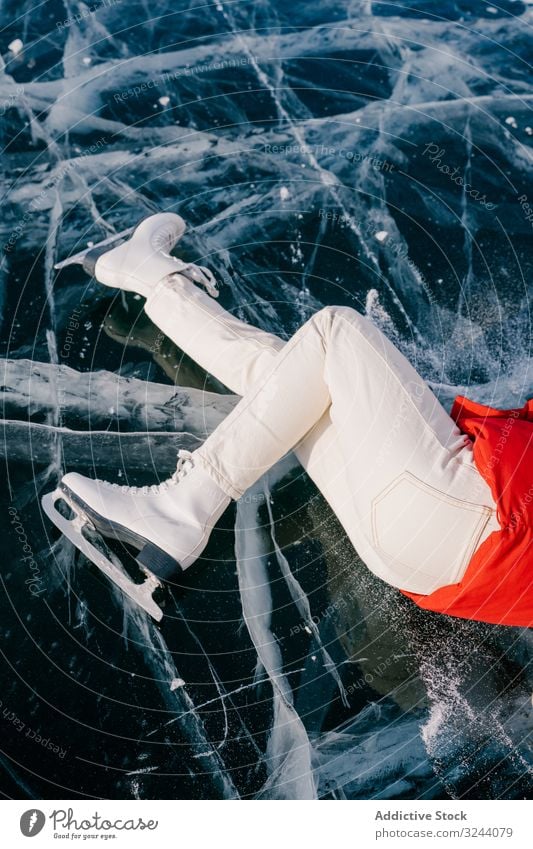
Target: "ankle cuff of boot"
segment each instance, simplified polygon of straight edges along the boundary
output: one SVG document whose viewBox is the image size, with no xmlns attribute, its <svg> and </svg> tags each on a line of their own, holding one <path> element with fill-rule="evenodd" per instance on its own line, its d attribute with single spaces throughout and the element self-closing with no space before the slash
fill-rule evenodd
<svg viewBox="0 0 533 849">
<path fill-rule="evenodd" d="M 182 289 L 188 284 L 192 286 L 187 279 L 178 272 L 170 272 L 160 279 L 157 283 L 153 285 L 146 299 L 145 307 L 149 307 L 157 303 L 158 298 L 164 297 L 166 293 Z"/>
<path fill-rule="evenodd" d="M 210 460 L 199 453 L 202 449 L 197 449 L 194 453 L 194 463 L 201 467 L 223 492 L 230 498 L 237 501 L 245 491 L 237 488 L 223 476 L 217 468 L 212 464 Z"/>
</svg>

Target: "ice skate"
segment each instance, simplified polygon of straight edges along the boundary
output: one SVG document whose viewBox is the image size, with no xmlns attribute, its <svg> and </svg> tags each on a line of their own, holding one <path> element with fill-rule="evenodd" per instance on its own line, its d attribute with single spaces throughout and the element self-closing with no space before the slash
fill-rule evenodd
<svg viewBox="0 0 533 849">
<path fill-rule="evenodd" d="M 159 579 L 146 568 L 141 568 L 145 575 L 145 580 L 141 583 L 137 583 L 132 580 L 123 568 L 113 562 L 113 557 L 110 551 L 105 553 L 95 546 L 83 533 L 88 529 L 94 529 L 94 525 L 71 498 L 63 488 L 59 487 L 53 492 L 46 494 L 42 499 L 42 506 L 45 513 L 66 538 L 70 540 L 80 552 L 99 568 L 104 575 L 110 580 L 128 597 L 157 621 L 161 620 L 163 616 L 163 611 L 153 598 L 154 591 L 162 585 Z M 65 502 L 74 514 L 73 518 L 69 519 L 59 512 L 56 505 L 60 501 Z"/>
<path fill-rule="evenodd" d="M 211 531 L 231 500 L 194 459 L 194 455 L 186 451 L 180 451 L 176 472 L 167 480 L 157 485 L 138 487 L 122 486 L 92 479 L 76 473 L 69 473 L 64 476 L 57 490 L 44 496 L 42 502 L 44 511 L 63 534 L 127 595 L 157 620 L 161 620 L 162 612 L 152 597 L 155 589 L 162 584 L 160 579 L 170 579 L 178 575 L 198 559 L 207 544 Z M 137 549 L 136 561 L 146 576 L 143 584 L 136 584 L 82 534 L 85 526 L 94 528 L 101 536 L 113 538 Z M 75 514 L 74 519 L 66 519 L 56 508 L 58 500 L 64 500 Z"/>
<path fill-rule="evenodd" d="M 178 273 L 195 283 L 203 285 L 211 296 L 218 297 L 217 284 L 212 272 L 203 266 L 185 262 L 169 254 L 185 232 L 186 224 L 179 215 L 172 213 L 160 213 L 145 218 L 134 228 L 129 228 L 98 243 L 55 265 L 55 269 L 59 270 L 73 264 L 81 264 L 87 274 L 94 276 L 102 284 L 148 297 L 158 283 L 169 275 Z"/>
</svg>

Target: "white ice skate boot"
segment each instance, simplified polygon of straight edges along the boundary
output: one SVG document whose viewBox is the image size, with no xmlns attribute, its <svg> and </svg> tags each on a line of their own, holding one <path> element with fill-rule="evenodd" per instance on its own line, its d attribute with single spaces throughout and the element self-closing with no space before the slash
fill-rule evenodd
<svg viewBox="0 0 533 849">
<path fill-rule="evenodd" d="M 87 273 L 95 276 L 98 281 L 107 286 L 137 293 L 144 297 L 148 297 L 158 283 L 169 275 L 179 273 L 191 280 L 204 286 L 213 297 L 218 296 L 215 279 L 209 269 L 192 263 L 186 263 L 169 253 L 182 236 L 186 228 L 185 222 L 179 215 L 172 213 L 160 213 L 146 218 L 134 229 L 123 231 L 55 265 L 56 270 L 72 264 L 81 264 Z"/>
<path fill-rule="evenodd" d="M 102 563 L 102 554 L 80 533 L 87 523 L 103 536 L 115 538 L 136 548 L 139 553 L 135 558 L 145 573 L 152 577 L 170 579 L 189 567 L 203 552 L 213 528 L 231 500 L 219 487 L 188 451 L 179 451 L 177 469 L 171 478 L 157 485 L 141 487 L 128 487 L 89 478 L 77 473 L 68 473 L 62 479 L 58 490 L 43 497 L 43 508 L 58 528 L 116 584 L 156 618 L 161 617 L 150 608 L 145 592 L 144 598 L 140 597 L 140 586 L 124 578 L 111 561 Z M 69 521 L 57 511 L 55 504 L 60 499 L 65 500 L 77 517 Z M 157 579 L 150 587 L 150 591 L 160 583 Z"/>
</svg>

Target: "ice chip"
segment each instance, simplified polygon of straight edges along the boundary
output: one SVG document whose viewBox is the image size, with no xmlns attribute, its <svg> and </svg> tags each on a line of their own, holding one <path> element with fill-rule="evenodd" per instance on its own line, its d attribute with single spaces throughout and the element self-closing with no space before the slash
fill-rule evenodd
<svg viewBox="0 0 533 849">
<path fill-rule="evenodd" d="M 18 55 L 23 49 L 24 45 L 21 39 L 17 38 L 8 44 L 8 48 L 14 55 Z"/>
</svg>

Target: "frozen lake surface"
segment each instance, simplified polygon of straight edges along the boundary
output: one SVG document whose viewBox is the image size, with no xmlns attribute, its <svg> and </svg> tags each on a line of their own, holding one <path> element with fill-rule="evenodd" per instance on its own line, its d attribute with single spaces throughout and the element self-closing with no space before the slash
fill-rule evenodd
<svg viewBox="0 0 533 849">
<path fill-rule="evenodd" d="M 140 300 L 101 288 L 76 266 L 57 274 L 52 264 L 158 210 L 178 211 L 190 225 L 180 255 L 210 267 L 220 282 L 222 303 L 242 317 L 287 338 L 317 309 L 326 304 L 346 304 L 368 315 L 401 348 L 448 407 L 457 392 L 496 406 L 520 405 L 533 394 L 530 309 L 533 194 L 531 183 L 531 6 L 518 0 L 390 3 L 320 0 L 199 3 L 163 0 L 108 0 L 95 4 L 7 0 L 2 10 L 0 109 L 3 153 L 0 280 L 4 470 L 0 611 L 2 657 L 0 791 L 13 798 L 524 798 L 533 791 L 531 632 L 426 614 L 370 574 L 359 561 L 330 510 L 290 456 L 224 515 L 199 566 L 168 594 L 162 628 L 129 606 L 56 534 L 40 510 L 39 498 L 67 469 L 138 485 L 171 472 L 177 449 L 197 446 L 237 400 L 188 360 L 143 317 Z"/>
</svg>

